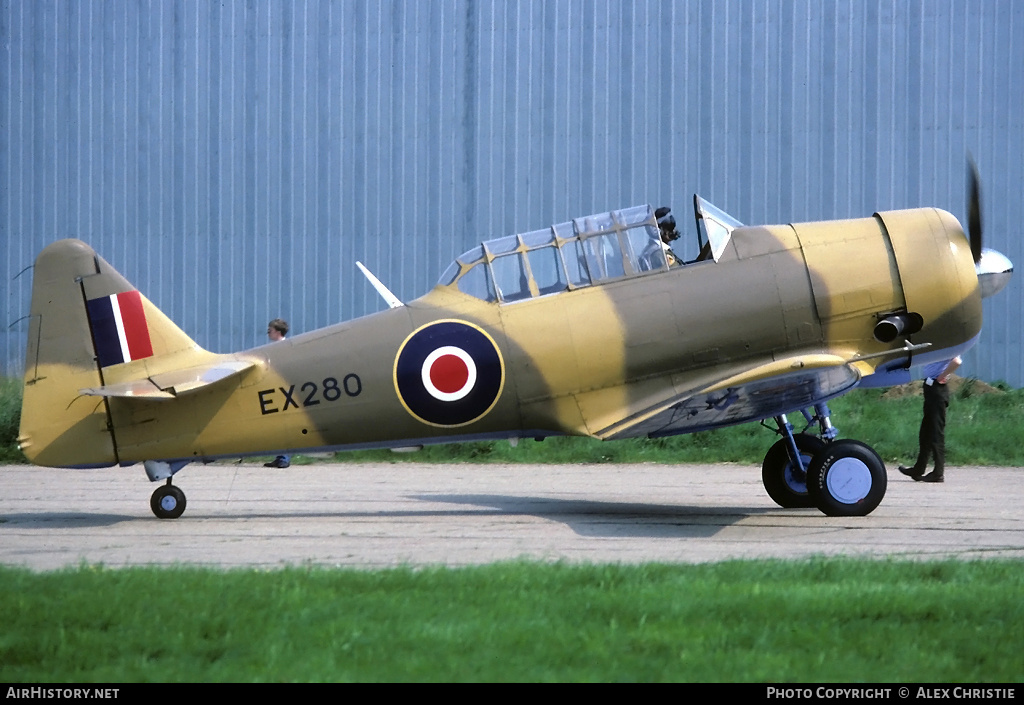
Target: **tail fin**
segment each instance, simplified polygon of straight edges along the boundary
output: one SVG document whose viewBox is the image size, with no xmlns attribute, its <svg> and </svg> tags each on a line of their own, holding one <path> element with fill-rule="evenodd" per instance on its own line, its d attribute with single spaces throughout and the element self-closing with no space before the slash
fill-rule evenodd
<svg viewBox="0 0 1024 705">
<path fill-rule="evenodd" d="M 19 443 L 27 458 L 35 464 L 60 467 L 105 467 L 119 462 L 106 398 L 82 395 L 81 390 L 115 384 L 142 377 L 163 358 L 188 351 L 191 359 L 213 355 L 205 352 L 84 242 L 64 239 L 45 248 L 38 257 L 34 267 L 30 325 Z"/>
</svg>

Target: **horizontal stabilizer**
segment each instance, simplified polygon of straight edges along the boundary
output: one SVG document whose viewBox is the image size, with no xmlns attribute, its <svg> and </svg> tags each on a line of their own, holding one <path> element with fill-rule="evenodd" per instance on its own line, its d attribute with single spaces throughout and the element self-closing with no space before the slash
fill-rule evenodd
<svg viewBox="0 0 1024 705">
<path fill-rule="evenodd" d="M 191 367 L 152 375 L 142 379 L 94 388 L 81 389 L 80 392 L 85 395 L 122 398 L 161 399 L 172 399 L 179 395 L 195 391 L 229 378 L 255 366 L 256 362 L 243 360 L 225 360 L 213 364 Z"/>
</svg>

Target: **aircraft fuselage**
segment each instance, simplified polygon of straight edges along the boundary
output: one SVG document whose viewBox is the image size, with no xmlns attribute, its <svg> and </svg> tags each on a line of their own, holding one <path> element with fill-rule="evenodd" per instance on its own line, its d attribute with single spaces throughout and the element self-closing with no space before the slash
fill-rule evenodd
<svg viewBox="0 0 1024 705">
<path fill-rule="evenodd" d="M 882 344 L 871 335 L 874 327 L 888 312 L 911 311 L 923 317 L 923 328 L 912 337 L 915 343 L 931 343 L 931 350 L 949 350 L 974 339 L 980 330 L 980 302 L 970 254 L 958 222 L 944 212 L 926 208 L 849 221 L 735 229 L 729 247 L 719 261 L 693 262 L 661 273 L 502 304 L 481 301 L 441 286 L 410 304 L 237 354 L 238 358 L 258 362 L 233 385 L 217 386 L 167 402 L 109 399 L 118 462 L 160 458 L 200 458 L 291 449 L 350 448 L 407 445 L 457 439 L 576 434 L 600 435 L 622 408 L 646 408 L 720 377 L 723 366 L 739 371 L 802 353 L 879 356 L 893 367 L 908 363 L 903 341 Z M 445 345 L 446 331 L 433 329 L 446 320 L 481 332 L 482 345 L 493 344 L 497 360 L 477 360 L 478 375 L 500 377 L 478 408 L 452 416 L 445 403 L 420 390 L 403 391 L 396 363 L 404 344 Z M 418 392 L 427 400 L 414 409 L 406 396 Z"/>
</svg>

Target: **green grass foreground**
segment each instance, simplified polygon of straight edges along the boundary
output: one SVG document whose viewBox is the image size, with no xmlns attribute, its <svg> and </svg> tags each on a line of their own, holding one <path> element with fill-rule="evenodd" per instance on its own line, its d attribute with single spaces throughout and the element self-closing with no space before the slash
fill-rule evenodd
<svg viewBox="0 0 1024 705">
<path fill-rule="evenodd" d="M 691 566 L 581 566 L 514 563 L 455 569 L 362 571 L 296 568 L 278 571 L 82 567 L 47 574 L 0 567 L 0 682 L 499 681 L 927 682 L 1021 682 L 1024 676 L 1020 650 L 1024 616 L 1024 571 L 1019 561 L 920 563 L 817 559 L 802 562 L 748 561 Z"/>
</svg>

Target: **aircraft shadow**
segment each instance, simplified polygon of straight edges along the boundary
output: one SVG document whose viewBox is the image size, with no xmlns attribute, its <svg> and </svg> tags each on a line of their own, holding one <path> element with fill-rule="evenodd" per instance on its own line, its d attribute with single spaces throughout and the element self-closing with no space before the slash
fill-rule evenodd
<svg viewBox="0 0 1024 705">
<path fill-rule="evenodd" d="M 126 522 L 135 521 L 137 517 L 126 515 L 94 514 L 59 512 L 42 512 L 36 513 L 7 514 L 0 517 L 0 535 L 5 528 L 32 529 L 73 529 L 107 527 Z"/>
<path fill-rule="evenodd" d="M 198 506 L 189 510 L 183 518 L 170 523 L 187 523 L 191 520 L 279 520 L 321 518 L 326 519 L 388 518 L 469 517 L 491 516 L 497 517 L 531 516 L 566 525 L 578 535 L 587 537 L 686 538 L 712 537 L 721 529 L 748 517 L 767 514 L 775 510 L 771 508 L 742 506 L 715 507 L 627 502 L 610 502 L 542 497 L 484 494 L 422 494 L 407 496 L 418 501 L 453 504 L 459 508 L 365 512 L 353 511 L 325 512 L 309 511 L 274 513 L 248 513 L 231 516 L 204 513 Z M 5 528 L 49 530 L 56 529 L 85 529 L 107 527 L 140 520 L 139 516 L 73 512 L 12 513 L 0 517 L 0 536 Z M 148 515 L 143 521 L 162 521 Z"/>
<path fill-rule="evenodd" d="M 749 516 L 767 513 L 772 510 L 758 507 L 697 507 L 693 506 L 618 502 L 497 495 L 414 495 L 413 499 L 494 508 L 498 516 L 528 515 L 565 524 L 579 535 L 593 537 L 625 537 L 648 538 L 711 537 L 721 529 Z"/>
</svg>

